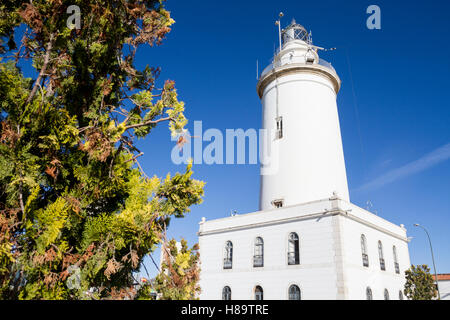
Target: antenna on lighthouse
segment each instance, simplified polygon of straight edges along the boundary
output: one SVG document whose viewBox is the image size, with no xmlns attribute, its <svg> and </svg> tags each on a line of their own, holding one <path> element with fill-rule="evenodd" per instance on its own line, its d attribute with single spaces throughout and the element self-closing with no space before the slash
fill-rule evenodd
<svg viewBox="0 0 450 320">
<path fill-rule="evenodd" d="M 259 77 L 259 67 L 258 58 L 256 61 L 256 78 L 258 81 Z"/>
<path fill-rule="evenodd" d="M 280 12 L 279 14 L 279 18 L 275 23 L 275 25 L 278 25 L 279 39 L 279 46 L 281 52 L 282 43 L 281 36 L 281 19 L 284 15 L 283 12 Z"/>
<path fill-rule="evenodd" d="M 325 48 L 317 46 L 311 44 L 309 45 L 312 49 L 313 48 L 317 50 L 328 51 L 333 51 L 337 49 L 336 47 L 329 48 Z"/>
<path fill-rule="evenodd" d="M 377 210 L 373 210 L 373 205 L 371 201 L 369 199 L 366 203 L 366 207 L 367 211 L 371 212 L 377 215 L 378 215 L 378 214 Z"/>
<path fill-rule="evenodd" d="M 307 35 L 307 37 L 306 41 L 310 49 L 320 50 L 325 51 L 333 51 L 337 49 L 336 47 L 329 48 L 325 48 L 313 45 L 312 36 L 312 32 L 311 29 Z"/>
</svg>

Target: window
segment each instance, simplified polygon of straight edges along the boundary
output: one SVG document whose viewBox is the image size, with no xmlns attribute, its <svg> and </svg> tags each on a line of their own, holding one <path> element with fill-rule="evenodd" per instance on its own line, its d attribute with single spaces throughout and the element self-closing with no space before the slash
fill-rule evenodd
<svg viewBox="0 0 450 320">
<path fill-rule="evenodd" d="M 386 270 L 385 267 L 385 261 L 383 255 L 383 249 L 381 241 L 378 241 L 378 250 L 379 254 L 380 266 L 381 270 L 385 271 Z"/>
<path fill-rule="evenodd" d="M 282 117 L 278 117 L 277 119 L 276 117 L 276 139 L 281 139 L 283 136 L 283 126 Z"/>
<path fill-rule="evenodd" d="M 296 285 L 291 285 L 289 288 L 289 300 L 301 300 L 301 295 L 300 288 Z"/>
<path fill-rule="evenodd" d="M 403 294 L 401 290 L 399 292 L 399 300 L 403 300 Z"/>
<path fill-rule="evenodd" d="M 255 289 L 255 300 L 263 300 L 263 291 L 262 287 L 258 286 L 256 286 Z"/>
<path fill-rule="evenodd" d="M 370 287 L 367 287 L 366 290 L 366 299 L 369 300 L 373 300 L 372 291 Z"/>
<path fill-rule="evenodd" d="M 288 265 L 298 265 L 299 263 L 299 239 L 298 234 L 294 232 L 289 234 L 288 247 Z"/>
<path fill-rule="evenodd" d="M 368 254 L 367 249 L 366 238 L 364 234 L 362 234 L 361 237 L 361 244 L 362 258 L 364 268 L 369 266 Z"/>
<path fill-rule="evenodd" d="M 307 64 L 311 64 L 314 63 L 315 59 L 314 55 L 313 54 L 311 49 L 308 49 L 307 53 L 305 55 L 305 59 Z"/>
<path fill-rule="evenodd" d="M 225 286 L 222 291 L 222 300 L 231 300 L 231 290 L 229 286 Z"/>
<path fill-rule="evenodd" d="M 395 272 L 398 274 L 400 274 L 399 264 L 398 261 L 396 249 L 395 244 L 393 247 L 393 255 L 395 268 Z"/>
<path fill-rule="evenodd" d="M 264 255 L 263 257 L 264 251 L 264 245 L 263 240 L 261 237 L 257 237 L 255 241 L 254 253 L 253 262 L 253 266 L 256 267 L 263 267 L 264 263 Z"/>
<path fill-rule="evenodd" d="M 283 201 L 282 199 L 279 199 L 272 201 L 272 205 L 276 208 L 279 208 L 283 207 Z"/>
<path fill-rule="evenodd" d="M 225 244 L 224 259 L 223 269 L 231 269 L 232 267 L 233 249 L 233 245 L 231 241 L 227 241 L 226 246 Z"/>
<path fill-rule="evenodd" d="M 384 292 L 384 300 L 389 300 L 389 293 L 387 289 L 385 289 Z"/>
</svg>

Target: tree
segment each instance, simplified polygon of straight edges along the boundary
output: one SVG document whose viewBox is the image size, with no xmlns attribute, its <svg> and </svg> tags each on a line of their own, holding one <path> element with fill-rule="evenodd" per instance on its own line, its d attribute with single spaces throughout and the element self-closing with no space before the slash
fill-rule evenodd
<svg viewBox="0 0 450 320">
<path fill-rule="evenodd" d="M 178 100 L 174 81 L 159 82 L 160 68 L 146 66 L 142 71 L 135 67 L 135 56 L 139 46 L 160 44 L 174 22 L 161 0 L 36 0 L 32 1 L 4 0 L 0 7 L 0 299 L 67 299 L 136 298 L 134 272 L 138 271 L 145 255 L 153 251 L 161 241 L 163 232 L 172 217 L 183 217 L 192 205 L 201 203 L 204 182 L 192 179 L 191 163 L 185 171 L 165 178 L 147 177 L 137 159 L 143 155 L 135 144 L 137 138 L 144 138 L 160 123 L 167 123 L 173 135 L 185 127 L 184 104 Z M 81 29 L 71 28 L 67 23 L 69 5 L 77 5 L 81 11 Z M 36 78 L 26 78 L 22 71 L 34 67 Z"/>
<path fill-rule="evenodd" d="M 187 243 L 183 238 L 179 243 L 173 240 L 164 243 L 161 249 L 163 252 L 163 260 L 161 264 L 161 269 L 155 280 L 155 289 L 160 295 L 160 299 L 167 300 L 195 300 L 200 292 L 200 288 L 198 282 L 200 274 L 198 244 L 194 245 L 192 248 L 188 248 Z"/>
<path fill-rule="evenodd" d="M 406 279 L 405 287 L 404 292 L 405 296 L 412 300 L 431 300 L 437 297 L 437 292 L 435 284 L 429 268 L 427 265 L 419 265 L 417 266 L 411 265 L 411 268 L 405 271 Z"/>
</svg>

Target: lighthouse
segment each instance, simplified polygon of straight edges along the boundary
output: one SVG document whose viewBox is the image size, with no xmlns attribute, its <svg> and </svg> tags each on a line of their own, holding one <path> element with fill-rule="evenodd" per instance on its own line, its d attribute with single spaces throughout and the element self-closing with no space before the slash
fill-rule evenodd
<svg viewBox="0 0 450 320">
<path fill-rule="evenodd" d="M 200 286 L 202 291 L 199 299 L 216 300 L 366 300 L 402 300 L 405 281 L 404 271 L 410 267 L 407 232 L 403 225 L 397 225 L 350 202 L 336 99 L 342 82 L 331 64 L 321 59 L 318 53 L 321 49 L 312 43 L 310 33 L 295 20 L 280 32 L 280 47 L 271 64 L 261 73 L 256 86 L 262 109 L 262 131 L 270 133 L 262 146 L 264 161 L 261 165 L 261 181 L 259 211 L 209 220 L 205 217 L 200 221 L 198 234 L 201 262 Z"/>
<path fill-rule="evenodd" d="M 263 71 L 257 84 L 257 92 L 262 102 L 262 128 L 273 133 L 268 141 L 262 145 L 262 154 L 270 155 L 268 163 L 271 169 L 265 168 L 266 164 L 261 166 L 260 210 L 266 210 L 274 207 L 287 206 L 325 198 L 334 193 L 342 199 L 349 201 L 349 196 L 336 98 L 340 88 L 341 81 L 333 67 L 319 57 L 317 47 L 313 45 L 308 33 L 304 27 L 294 21 L 281 32 L 282 44 L 272 63 Z"/>
</svg>

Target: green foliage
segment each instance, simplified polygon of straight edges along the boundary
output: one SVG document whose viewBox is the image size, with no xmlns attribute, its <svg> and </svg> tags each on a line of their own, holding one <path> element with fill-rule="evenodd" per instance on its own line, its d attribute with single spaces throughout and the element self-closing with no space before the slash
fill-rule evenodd
<svg viewBox="0 0 450 320">
<path fill-rule="evenodd" d="M 142 170 L 137 158 L 142 155 L 135 145 L 136 138 L 144 138 L 160 123 L 167 123 L 171 134 L 187 125 L 183 103 L 179 101 L 173 81 L 167 81 L 161 86 L 158 79 L 159 69 L 147 66 L 142 71 L 135 68 L 134 59 L 138 46 L 160 44 L 174 22 L 164 7 L 164 1 L 136 0 L 121 1 L 117 0 L 26 1 L 6 0 L 0 4 L 0 192 L 0 299 L 110 299 L 145 297 L 144 289 L 137 293 L 133 273 L 139 271 L 144 256 L 152 252 L 162 240 L 162 234 L 172 217 L 183 217 L 192 205 L 201 203 L 204 182 L 192 179 L 192 165 L 188 165 L 185 172 L 169 175 L 164 179 L 156 177 L 149 178 Z M 66 24 L 68 6 L 76 4 L 81 8 L 81 29 L 70 30 Z M 18 64 L 35 67 L 36 79 L 25 78 Z M 24 31 L 16 32 L 20 25 Z M 190 297 L 185 293 L 177 297 Z"/>
<path fill-rule="evenodd" d="M 168 300 L 195 300 L 200 292 L 200 288 L 198 282 L 200 273 L 199 262 L 198 244 L 194 245 L 192 248 L 188 248 L 187 243 L 183 238 L 179 244 L 173 239 L 162 246 L 163 254 L 163 260 L 160 272 L 156 278 L 154 287 L 160 295 L 159 299 Z"/>
<path fill-rule="evenodd" d="M 429 268 L 427 265 L 419 265 L 417 266 L 411 265 L 411 268 L 405 271 L 406 279 L 404 293 L 409 299 L 414 300 L 431 300 L 437 298 L 437 292 L 435 284 Z"/>
</svg>

